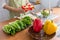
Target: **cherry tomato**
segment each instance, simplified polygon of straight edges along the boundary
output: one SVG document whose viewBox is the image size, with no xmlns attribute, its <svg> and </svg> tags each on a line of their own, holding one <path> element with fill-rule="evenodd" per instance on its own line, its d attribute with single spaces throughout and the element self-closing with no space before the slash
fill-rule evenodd
<svg viewBox="0 0 60 40">
<path fill-rule="evenodd" d="M 25 9 L 28 9 L 30 7 L 26 6 Z"/>
<path fill-rule="evenodd" d="M 31 6 L 29 6 L 29 10 L 32 10 Z"/>
<path fill-rule="evenodd" d="M 29 9 L 25 9 L 25 12 L 29 11 L 27 10 Z"/>
<path fill-rule="evenodd" d="M 22 9 L 25 9 L 26 6 L 22 6 Z"/>
</svg>

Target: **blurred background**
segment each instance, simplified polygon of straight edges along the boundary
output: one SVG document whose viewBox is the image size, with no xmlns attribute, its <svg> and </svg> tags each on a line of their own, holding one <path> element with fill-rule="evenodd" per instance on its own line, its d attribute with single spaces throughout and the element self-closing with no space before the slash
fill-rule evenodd
<svg viewBox="0 0 60 40">
<path fill-rule="evenodd" d="M 9 12 L 6 10 L 2 8 L 2 4 L 5 3 L 5 0 L 0 0 L 0 22 L 4 21 L 9 19 Z"/>
<path fill-rule="evenodd" d="M 50 4 L 51 8 L 55 7 L 59 8 L 57 7 L 60 7 L 60 0 L 49 0 L 51 1 L 47 0 L 40 0 L 40 4 L 36 5 L 34 5 L 36 10 L 40 10 L 44 8 L 48 8 L 49 6 L 49 2 L 52 3 Z M 5 1 L 7 0 L 0 0 L 0 22 L 4 21 L 9 19 L 9 11 L 6 10 L 2 8 L 2 4 L 7 2 Z M 32 3 L 36 2 L 36 0 L 28 0 Z"/>
</svg>

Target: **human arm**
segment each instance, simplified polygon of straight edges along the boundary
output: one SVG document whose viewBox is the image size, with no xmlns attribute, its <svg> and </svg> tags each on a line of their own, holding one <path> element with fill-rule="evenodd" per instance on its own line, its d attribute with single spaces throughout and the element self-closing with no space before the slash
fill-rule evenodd
<svg viewBox="0 0 60 40">
<path fill-rule="evenodd" d="M 2 7 L 5 9 L 9 10 L 10 11 L 17 12 L 21 13 L 25 11 L 21 8 L 15 8 L 10 6 L 6 4 Z"/>
</svg>

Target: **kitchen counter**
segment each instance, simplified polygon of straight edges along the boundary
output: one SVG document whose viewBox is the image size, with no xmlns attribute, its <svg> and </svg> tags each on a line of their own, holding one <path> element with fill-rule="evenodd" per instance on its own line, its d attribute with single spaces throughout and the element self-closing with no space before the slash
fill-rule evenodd
<svg viewBox="0 0 60 40">
<path fill-rule="evenodd" d="M 6 34 L 2 31 L 2 27 L 10 22 L 17 20 L 19 20 L 17 18 L 13 18 L 11 19 L 0 23 L 0 40 L 34 40 L 30 37 L 32 36 L 29 36 L 28 30 L 29 28 L 26 29 L 22 31 L 17 33 L 13 36 L 8 35 Z M 54 15 L 55 13 L 57 16 L 60 15 L 60 11 L 59 13 L 60 9 L 60 8 L 53 8 Z M 49 40 L 60 40 L 60 36 L 55 36 L 51 39 Z M 57 18 L 53 20 L 56 22 L 60 20 L 60 17 Z M 60 34 L 57 34 L 60 32 L 57 32 L 56 35 L 60 35 Z M 58 28 L 58 30 L 59 30 L 59 29 Z"/>
</svg>

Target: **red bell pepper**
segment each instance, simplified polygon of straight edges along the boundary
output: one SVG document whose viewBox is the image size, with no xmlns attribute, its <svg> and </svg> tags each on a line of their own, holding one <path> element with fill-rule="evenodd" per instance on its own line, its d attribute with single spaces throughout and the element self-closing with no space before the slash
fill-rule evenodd
<svg viewBox="0 0 60 40">
<path fill-rule="evenodd" d="M 42 21 L 42 20 L 38 18 L 34 20 L 33 25 L 33 30 L 36 32 L 40 32 L 42 28 L 42 24 L 43 26 Z"/>
</svg>

